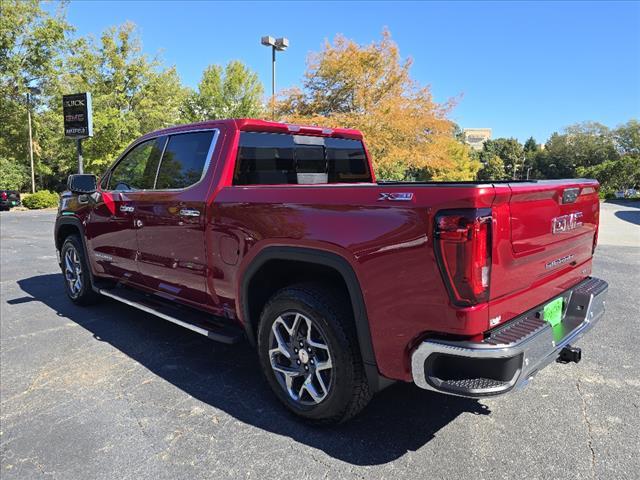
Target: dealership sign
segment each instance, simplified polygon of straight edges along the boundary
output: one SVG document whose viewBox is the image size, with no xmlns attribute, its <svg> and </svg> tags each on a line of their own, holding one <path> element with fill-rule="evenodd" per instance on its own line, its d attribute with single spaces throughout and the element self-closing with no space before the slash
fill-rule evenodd
<svg viewBox="0 0 640 480">
<path fill-rule="evenodd" d="M 93 136 L 92 115 L 91 93 L 78 93 L 80 94 L 63 95 L 63 108 L 65 136 L 75 138 L 84 138 Z"/>
</svg>

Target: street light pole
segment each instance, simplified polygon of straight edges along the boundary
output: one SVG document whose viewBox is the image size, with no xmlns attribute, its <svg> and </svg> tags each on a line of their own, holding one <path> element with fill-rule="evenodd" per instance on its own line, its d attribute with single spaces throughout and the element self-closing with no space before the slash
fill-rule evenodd
<svg viewBox="0 0 640 480">
<path fill-rule="evenodd" d="M 30 164 L 31 170 L 31 179 L 32 193 L 35 193 L 35 173 L 33 151 L 32 122 L 31 113 L 32 96 L 35 94 L 36 95 L 41 93 L 41 90 L 37 87 L 32 86 L 28 86 L 27 91 L 27 105 L 28 123 L 29 145 Z"/>
<path fill-rule="evenodd" d="M 265 46 L 271 47 L 272 53 L 272 78 L 271 93 L 272 115 L 275 119 L 275 106 L 276 72 L 276 51 L 284 51 L 288 48 L 289 44 L 289 40 L 287 38 L 283 37 L 275 39 L 274 37 L 270 36 L 263 36 L 261 39 L 261 44 Z"/>
<path fill-rule="evenodd" d="M 82 142 L 82 138 L 78 138 L 76 139 L 77 143 L 77 147 L 78 165 L 78 171 L 79 175 L 84 173 L 83 166 L 83 155 Z"/>
<path fill-rule="evenodd" d="M 272 107 L 275 103 L 275 94 L 276 72 L 275 74 L 276 68 L 276 50 L 275 46 L 272 46 L 272 88 L 271 95 Z"/>
<path fill-rule="evenodd" d="M 27 103 L 28 123 L 29 145 L 30 164 L 31 170 L 31 179 L 32 193 L 35 193 L 35 174 L 34 169 L 33 146 L 32 131 L 31 108 L 31 96 L 30 92 L 27 92 Z"/>
</svg>

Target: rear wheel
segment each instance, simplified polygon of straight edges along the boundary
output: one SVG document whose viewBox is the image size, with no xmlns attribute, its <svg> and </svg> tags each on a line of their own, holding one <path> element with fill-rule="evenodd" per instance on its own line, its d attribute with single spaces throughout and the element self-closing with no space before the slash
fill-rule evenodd
<svg viewBox="0 0 640 480">
<path fill-rule="evenodd" d="M 65 289 L 68 296 L 74 303 L 81 305 L 87 305 L 95 303 L 99 300 L 99 295 L 92 289 L 91 278 L 80 237 L 76 235 L 69 235 L 64 242 L 61 251 L 61 266 L 65 284 Z"/>
<path fill-rule="evenodd" d="M 350 305 L 339 292 L 333 292 L 321 285 L 309 283 L 296 285 L 282 289 L 273 296 L 262 312 L 258 335 L 258 349 L 262 368 L 271 387 L 284 405 L 297 415 L 313 423 L 337 423 L 347 420 L 359 412 L 368 402 L 371 397 L 358 346 Z"/>
</svg>

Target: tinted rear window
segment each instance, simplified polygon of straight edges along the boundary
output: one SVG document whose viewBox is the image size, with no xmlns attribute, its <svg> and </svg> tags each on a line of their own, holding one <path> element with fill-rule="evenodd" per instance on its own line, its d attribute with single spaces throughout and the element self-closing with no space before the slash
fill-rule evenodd
<svg viewBox="0 0 640 480">
<path fill-rule="evenodd" d="M 174 135 L 170 137 L 161 161 L 156 184 L 156 189 L 178 189 L 185 188 L 198 182 L 201 178 L 213 137 L 214 131 L 204 131 Z"/>
<path fill-rule="evenodd" d="M 363 145 L 359 140 L 253 132 L 241 132 L 234 178 L 235 185 L 268 184 L 303 184 L 371 182 L 371 176 Z"/>
</svg>

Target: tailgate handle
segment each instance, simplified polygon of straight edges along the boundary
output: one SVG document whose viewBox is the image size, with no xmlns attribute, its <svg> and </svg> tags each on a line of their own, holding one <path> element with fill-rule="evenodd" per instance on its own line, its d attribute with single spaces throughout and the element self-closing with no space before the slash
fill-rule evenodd
<svg viewBox="0 0 640 480">
<path fill-rule="evenodd" d="M 562 196 L 562 204 L 565 204 L 574 203 L 579 195 L 580 189 L 578 188 L 566 188 L 568 189 L 564 189 Z"/>
</svg>

